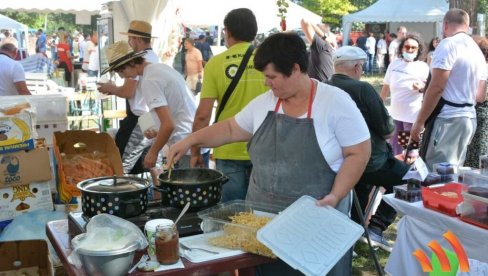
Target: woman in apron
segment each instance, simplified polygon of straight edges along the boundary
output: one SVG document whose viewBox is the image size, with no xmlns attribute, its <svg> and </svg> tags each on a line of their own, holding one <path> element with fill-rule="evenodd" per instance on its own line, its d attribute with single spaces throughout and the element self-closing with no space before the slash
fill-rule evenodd
<svg viewBox="0 0 488 276">
<path fill-rule="evenodd" d="M 303 195 L 310 195 L 317 199 L 320 206 L 329 205 L 348 215 L 351 207 L 350 191 L 362 174 L 370 156 L 369 130 L 360 112 L 350 97 L 340 89 L 330 86 L 308 77 L 306 70 L 308 63 L 305 44 L 298 35 L 290 33 L 278 33 L 266 39 L 256 52 L 254 62 L 256 69 L 262 71 L 271 90 L 256 98 L 234 117 L 201 130 L 172 146 L 168 155 L 169 161 L 178 160 L 192 146 L 214 147 L 238 141 L 248 141 L 248 149 L 253 166 L 246 200 L 284 206 L 288 206 Z M 279 261 L 258 267 L 259 275 L 285 275 L 302 274 L 283 262 Z M 352 249 L 335 266 L 328 275 L 351 275 Z"/>
</svg>

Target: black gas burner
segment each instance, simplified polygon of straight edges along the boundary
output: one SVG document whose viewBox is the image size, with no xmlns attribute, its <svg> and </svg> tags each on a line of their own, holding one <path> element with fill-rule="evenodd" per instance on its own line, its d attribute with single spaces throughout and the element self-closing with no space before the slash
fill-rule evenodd
<svg viewBox="0 0 488 276">
<path fill-rule="evenodd" d="M 175 221 L 182 210 L 172 207 L 162 206 L 160 201 L 155 202 L 149 202 L 146 212 L 138 216 L 125 219 L 135 224 L 143 231 L 146 222 L 152 219 L 166 218 Z M 200 227 L 201 221 L 196 212 L 187 212 L 180 220 L 177 225 L 180 237 L 190 236 L 202 233 L 202 231 Z M 69 233 L 71 237 L 85 232 L 85 227 L 89 219 L 81 212 L 72 212 L 68 214 L 69 228 Z"/>
</svg>

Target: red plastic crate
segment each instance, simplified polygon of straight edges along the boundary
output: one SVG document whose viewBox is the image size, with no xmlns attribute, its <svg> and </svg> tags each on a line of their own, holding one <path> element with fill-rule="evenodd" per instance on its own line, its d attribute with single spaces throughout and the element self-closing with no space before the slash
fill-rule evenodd
<svg viewBox="0 0 488 276">
<path fill-rule="evenodd" d="M 468 188 L 464 185 L 459 183 L 449 183 L 442 186 L 428 187 L 422 187 L 422 199 L 424 207 L 443 213 L 450 216 L 458 216 L 456 212 L 456 207 L 465 200 L 462 195 L 462 191 L 464 191 Z M 457 198 L 454 198 L 442 195 L 445 192 L 453 192 L 457 194 Z"/>
</svg>

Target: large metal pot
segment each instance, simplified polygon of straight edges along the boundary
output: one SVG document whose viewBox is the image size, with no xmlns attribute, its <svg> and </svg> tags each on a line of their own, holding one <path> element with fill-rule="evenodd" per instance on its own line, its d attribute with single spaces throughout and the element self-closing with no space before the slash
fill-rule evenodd
<svg viewBox="0 0 488 276">
<path fill-rule="evenodd" d="M 162 199 L 163 203 L 177 208 L 183 208 L 187 202 L 190 202 L 190 208 L 194 210 L 212 206 L 218 203 L 221 198 L 222 185 L 230 179 L 217 170 L 202 168 L 192 168 L 190 169 L 176 169 L 172 170 L 170 179 L 168 179 L 168 171 L 160 175 L 159 176 L 160 187 L 154 188 L 162 193 Z"/>
<path fill-rule="evenodd" d="M 134 217 L 146 211 L 148 202 L 147 195 L 147 191 L 150 185 L 147 180 L 135 177 L 123 177 L 116 176 L 112 177 L 102 177 L 89 179 L 78 183 L 77 187 L 81 190 L 82 196 L 82 210 L 84 214 L 89 217 L 102 213 L 106 213 L 124 218 Z"/>
</svg>

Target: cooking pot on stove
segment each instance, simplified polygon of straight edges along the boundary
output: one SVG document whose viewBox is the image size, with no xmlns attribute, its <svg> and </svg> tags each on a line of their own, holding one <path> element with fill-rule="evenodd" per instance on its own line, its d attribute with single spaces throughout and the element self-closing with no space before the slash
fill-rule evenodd
<svg viewBox="0 0 488 276">
<path fill-rule="evenodd" d="M 171 173 L 171 178 L 168 180 L 168 171 L 159 175 L 160 187 L 154 188 L 162 193 L 162 201 L 163 205 L 169 205 L 178 208 L 183 208 L 187 202 L 190 202 L 190 209 L 194 210 L 212 206 L 218 203 L 221 198 L 222 185 L 230 179 L 217 170 L 202 168 L 190 168 L 188 169 L 173 169 Z"/>
<path fill-rule="evenodd" d="M 106 213 L 124 218 L 134 217 L 146 211 L 148 202 L 147 191 L 150 185 L 147 180 L 135 177 L 117 176 L 111 177 L 101 177 L 89 179 L 81 182 L 76 185 L 82 194 L 82 210 L 84 214 L 89 217 L 102 213 Z"/>
</svg>

